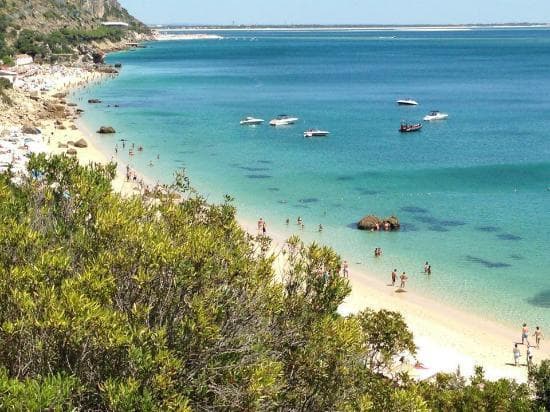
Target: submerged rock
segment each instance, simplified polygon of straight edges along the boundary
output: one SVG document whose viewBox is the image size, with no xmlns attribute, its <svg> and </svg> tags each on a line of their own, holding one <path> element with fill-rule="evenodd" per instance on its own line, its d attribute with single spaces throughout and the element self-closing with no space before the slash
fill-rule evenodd
<svg viewBox="0 0 550 412">
<path fill-rule="evenodd" d="M 89 98 L 88 103 L 93 104 L 98 104 L 103 102 L 99 99 L 97 99 L 93 98 L 95 99 L 90 99 Z"/>
<path fill-rule="evenodd" d="M 115 129 L 113 127 L 109 126 L 101 126 L 97 133 L 104 134 L 111 134 L 116 133 Z"/>
<path fill-rule="evenodd" d="M 360 220 L 357 224 L 358 229 L 363 230 L 373 231 L 380 230 L 385 230 L 392 231 L 400 229 L 400 224 L 398 218 L 394 216 L 392 216 L 385 218 L 380 218 L 374 215 L 367 215 Z"/>
</svg>

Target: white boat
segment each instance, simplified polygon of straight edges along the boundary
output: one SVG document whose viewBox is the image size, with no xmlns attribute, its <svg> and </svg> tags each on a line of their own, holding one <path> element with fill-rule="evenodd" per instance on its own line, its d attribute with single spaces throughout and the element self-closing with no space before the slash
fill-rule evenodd
<svg viewBox="0 0 550 412">
<path fill-rule="evenodd" d="M 409 98 L 410 99 L 403 99 L 397 100 L 397 104 L 399 105 L 403 105 L 414 106 L 418 105 L 418 102 L 414 100 Z"/>
<path fill-rule="evenodd" d="M 445 113 L 442 113 L 438 111 L 432 111 L 422 119 L 425 121 L 428 121 L 443 120 L 447 119 L 449 115 Z"/>
<path fill-rule="evenodd" d="M 299 120 L 298 118 L 286 115 L 278 115 L 276 118 L 271 120 L 269 124 L 272 126 L 279 126 L 290 125 L 295 123 Z"/>
<path fill-rule="evenodd" d="M 310 138 L 313 137 L 324 137 L 329 135 L 330 133 L 329 131 L 325 131 L 317 129 L 308 129 L 308 130 L 304 132 L 304 137 Z"/>
<path fill-rule="evenodd" d="M 265 121 L 262 119 L 251 117 L 250 116 L 245 118 L 240 121 L 240 125 L 259 125 L 263 123 Z"/>
</svg>

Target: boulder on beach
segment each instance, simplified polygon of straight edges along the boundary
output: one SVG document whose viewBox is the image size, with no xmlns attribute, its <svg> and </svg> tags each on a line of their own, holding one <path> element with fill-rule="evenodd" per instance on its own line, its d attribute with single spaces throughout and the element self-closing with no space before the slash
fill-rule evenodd
<svg viewBox="0 0 550 412">
<path fill-rule="evenodd" d="M 67 93 L 55 93 L 53 96 L 54 98 L 63 99 L 67 97 Z"/>
<path fill-rule="evenodd" d="M 363 230 L 373 231 L 380 230 L 389 230 L 391 231 L 400 229 L 400 224 L 398 218 L 394 216 L 392 216 L 385 218 L 380 218 L 376 216 L 372 215 L 367 215 L 360 220 L 357 224 L 358 229 Z"/>
<path fill-rule="evenodd" d="M 104 53 L 100 51 L 96 51 L 92 53 L 92 58 L 94 63 L 97 64 L 102 64 L 104 63 L 105 53 Z"/>
<path fill-rule="evenodd" d="M 73 148 L 68 148 L 66 152 L 69 155 L 75 155 L 77 154 L 77 150 Z"/>
<path fill-rule="evenodd" d="M 78 105 L 75 103 L 68 103 L 67 106 L 71 107 L 75 107 Z"/>
<path fill-rule="evenodd" d="M 26 134 L 37 135 L 41 133 L 41 131 L 36 127 L 32 125 L 28 124 L 22 127 L 22 133 Z"/>
<path fill-rule="evenodd" d="M 89 98 L 88 103 L 93 104 L 98 104 L 103 102 L 99 99 L 93 98 L 95 99 L 90 99 Z"/>
<path fill-rule="evenodd" d="M 74 143 L 74 146 L 78 148 L 84 148 L 88 147 L 88 145 L 86 141 L 82 138 L 80 139 Z"/>
<path fill-rule="evenodd" d="M 68 144 L 62 143 L 58 143 L 58 148 L 68 148 Z"/>
<path fill-rule="evenodd" d="M 83 113 L 85 111 L 82 109 L 78 108 L 77 110 L 76 108 L 76 113 L 79 114 Z"/>
<path fill-rule="evenodd" d="M 116 133 L 115 129 L 113 127 L 109 126 L 101 126 L 97 132 L 97 133 L 102 134 L 111 134 Z"/>
</svg>

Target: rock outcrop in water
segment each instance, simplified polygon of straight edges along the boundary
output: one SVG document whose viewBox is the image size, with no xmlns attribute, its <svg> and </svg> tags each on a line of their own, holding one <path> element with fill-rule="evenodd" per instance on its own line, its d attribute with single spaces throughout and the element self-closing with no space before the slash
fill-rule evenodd
<svg viewBox="0 0 550 412">
<path fill-rule="evenodd" d="M 97 133 L 102 134 L 111 134 L 116 133 L 115 129 L 113 127 L 109 126 L 101 126 Z"/>
<path fill-rule="evenodd" d="M 400 229 L 400 224 L 398 218 L 394 216 L 392 216 L 385 218 L 380 218 L 376 216 L 372 215 L 367 215 L 360 220 L 357 224 L 358 229 L 362 230 L 375 231 L 379 230 L 392 231 Z"/>
</svg>

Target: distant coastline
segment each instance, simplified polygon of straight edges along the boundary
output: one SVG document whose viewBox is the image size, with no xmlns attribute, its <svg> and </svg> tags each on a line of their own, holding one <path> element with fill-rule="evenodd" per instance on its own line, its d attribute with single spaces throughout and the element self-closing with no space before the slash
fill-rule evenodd
<svg viewBox="0 0 550 412">
<path fill-rule="evenodd" d="M 537 28 L 550 28 L 550 23 L 495 23 L 493 24 L 450 24 L 432 25 L 428 24 L 412 25 L 371 25 L 367 24 L 363 25 L 193 25 L 177 24 L 149 25 L 151 29 L 164 32 L 185 31 L 239 31 L 243 30 L 252 31 L 463 31 L 479 29 L 514 29 Z"/>
<path fill-rule="evenodd" d="M 185 40 L 220 40 L 224 38 L 218 35 L 212 34 L 195 33 L 191 34 L 187 33 L 183 34 L 179 33 L 173 33 L 174 29 L 169 33 L 163 30 L 153 30 L 153 39 L 156 41 L 162 41 Z"/>
</svg>

